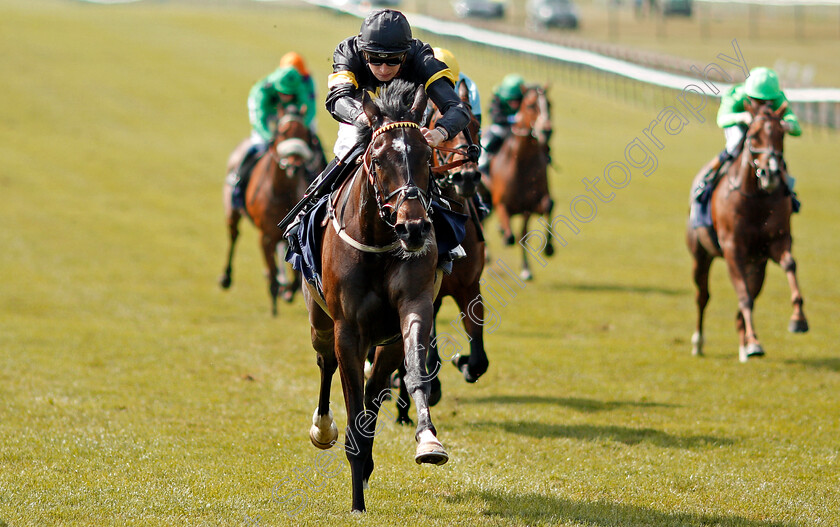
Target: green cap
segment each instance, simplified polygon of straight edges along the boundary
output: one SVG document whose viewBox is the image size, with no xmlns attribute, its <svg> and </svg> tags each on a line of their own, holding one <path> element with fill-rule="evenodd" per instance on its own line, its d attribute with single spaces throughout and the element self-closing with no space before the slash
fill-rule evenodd
<svg viewBox="0 0 840 527">
<path fill-rule="evenodd" d="M 517 74 L 509 74 L 503 78 L 503 79 L 496 91 L 497 95 L 504 101 L 510 101 L 516 99 L 521 99 L 523 95 L 524 80 L 522 76 Z"/>
<path fill-rule="evenodd" d="M 764 100 L 774 100 L 782 95 L 777 74 L 771 69 L 764 67 L 760 67 L 752 69 L 746 81 L 744 87 L 746 95 L 752 98 Z"/>
<path fill-rule="evenodd" d="M 271 81 L 274 87 L 279 93 L 286 94 L 298 94 L 302 85 L 302 77 L 293 66 L 288 66 L 283 68 L 278 69 L 272 77 Z"/>
</svg>

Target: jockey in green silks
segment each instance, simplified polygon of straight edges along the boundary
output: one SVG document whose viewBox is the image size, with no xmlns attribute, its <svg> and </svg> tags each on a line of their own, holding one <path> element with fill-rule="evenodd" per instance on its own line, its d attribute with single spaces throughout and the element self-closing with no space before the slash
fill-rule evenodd
<svg viewBox="0 0 840 527">
<path fill-rule="evenodd" d="M 775 111 L 788 100 L 781 89 L 777 74 L 771 69 L 764 67 L 757 67 L 752 70 L 744 83 L 732 86 L 728 92 L 723 95 L 717 116 L 717 125 L 723 129 L 726 142 L 725 148 L 711 163 L 708 172 L 699 174 L 692 186 L 692 208 L 697 204 L 706 205 L 711 198 L 711 194 L 724 167 L 739 155 L 743 147 L 746 132 L 753 118 L 744 105 L 749 101 L 755 106 L 769 103 Z M 801 128 L 797 118 L 788 105 L 782 119 L 782 124 L 786 132 L 793 136 L 801 136 Z M 793 191 L 794 178 L 787 174 L 785 178 L 789 191 Z M 798 211 L 798 201 L 794 199 L 794 211 Z"/>
<path fill-rule="evenodd" d="M 233 183 L 232 201 L 235 208 L 244 207 L 245 192 L 250 176 L 250 172 L 256 162 L 267 149 L 273 140 L 277 125 L 278 113 L 294 108 L 300 113 L 304 123 L 310 130 L 313 138 L 311 147 L 316 155 L 324 156 L 312 128 L 316 108 L 311 105 L 309 89 L 299 71 L 292 65 L 279 67 L 253 85 L 249 93 L 247 104 L 252 131 L 250 138 L 250 145 L 237 169 Z"/>
</svg>

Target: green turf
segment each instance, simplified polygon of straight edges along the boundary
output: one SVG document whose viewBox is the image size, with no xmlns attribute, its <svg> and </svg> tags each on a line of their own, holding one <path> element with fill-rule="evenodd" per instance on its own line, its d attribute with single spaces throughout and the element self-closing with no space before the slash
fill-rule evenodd
<svg viewBox="0 0 840 527">
<path fill-rule="evenodd" d="M 444 399 L 431 413 L 452 460 L 443 467 L 415 466 L 413 431 L 383 422 L 374 449 L 376 464 L 364 516 L 350 516 L 349 468 L 338 452 L 335 477 L 314 476 L 319 456 L 306 436 L 319 387 L 305 309 L 299 298 L 272 320 L 254 229 L 244 223 L 231 292 L 216 287 L 226 245 L 221 206 L 222 169 L 229 151 L 248 131 L 245 101 L 249 87 L 290 48 L 307 56 L 319 80 L 326 76 L 334 43 L 357 30 L 359 20 L 286 4 L 163 2 L 102 6 L 55 0 L 7 0 L 0 5 L 0 276 L 0 526 L 93 525 L 482 525 L 799 527 L 840 525 L 837 392 L 840 385 L 836 316 L 840 293 L 836 282 L 838 166 L 837 135 L 806 128 L 802 138 L 788 140 L 786 153 L 805 207 L 794 220 L 795 248 L 812 333 L 792 336 L 785 331 L 790 310 L 784 275 L 773 266 L 757 306 L 758 330 L 769 356 L 745 365 L 737 362 L 734 295 L 721 262 L 715 263 L 707 326 L 707 358 L 693 358 L 689 352 L 694 312 L 689 258 L 682 241 L 689 179 L 722 145 L 722 134 L 713 125 L 692 122 L 678 135 L 664 138 L 657 170 L 647 178 L 639 173 L 576 234 L 504 307 L 492 301 L 496 325 L 486 339 L 492 367 L 476 385 L 466 385 L 453 367 L 443 369 Z M 555 125 L 553 189 L 559 215 L 584 188 L 581 179 L 598 177 L 665 105 L 674 104 L 673 94 L 635 89 L 626 101 L 587 77 L 449 42 L 450 46 L 485 93 L 503 74 L 518 68 L 532 80 L 550 81 Z M 519 252 L 500 246 L 493 218 L 488 233 L 492 257 L 519 271 Z M 340 429 L 346 424 L 338 377 L 332 403 Z M 324 111 L 318 116 L 328 145 L 336 126 Z M 447 302 L 440 318 L 447 324 L 457 313 Z M 272 487 L 278 496 L 307 498 L 283 504 L 272 500 Z M 723 51 L 731 40 L 725 37 L 710 47 Z"/>
</svg>

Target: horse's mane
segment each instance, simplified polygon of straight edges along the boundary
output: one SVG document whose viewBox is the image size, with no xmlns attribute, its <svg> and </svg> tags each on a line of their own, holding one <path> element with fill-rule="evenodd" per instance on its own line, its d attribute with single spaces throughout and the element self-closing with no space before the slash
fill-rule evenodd
<svg viewBox="0 0 840 527">
<path fill-rule="evenodd" d="M 402 79 L 396 79 L 380 89 L 379 97 L 372 98 L 372 101 L 384 117 L 391 121 L 414 120 L 411 114 L 411 107 L 413 103 L 418 84 Z M 359 132 L 359 136 L 366 142 L 370 140 L 373 130 L 366 125 L 357 123 L 357 128 Z"/>
</svg>

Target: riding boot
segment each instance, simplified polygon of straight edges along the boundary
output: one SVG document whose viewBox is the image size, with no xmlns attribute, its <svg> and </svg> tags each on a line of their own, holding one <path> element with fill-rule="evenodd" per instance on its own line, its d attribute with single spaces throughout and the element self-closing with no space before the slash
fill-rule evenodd
<svg viewBox="0 0 840 527">
<path fill-rule="evenodd" d="M 358 145 L 342 159 L 334 158 L 314 181 L 310 184 L 301 200 L 283 220 L 278 225 L 284 232 L 284 236 L 289 242 L 291 250 L 299 253 L 301 249 L 297 245 L 297 237 L 302 217 L 324 196 L 331 192 L 340 185 L 355 166 L 355 160 L 365 151 L 365 145 Z"/>
<path fill-rule="evenodd" d="M 709 169 L 706 173 L 696 184 L 692 194 L 696 201 L 701 201 L 706 197 L 706 193 L 714 189 L 722 169 L 725 164 L 732 159 L 731 154 L 724 149 L 713 161 Z"/>
</svg>

